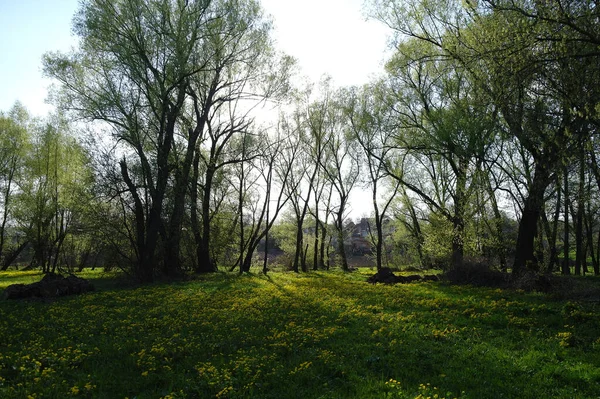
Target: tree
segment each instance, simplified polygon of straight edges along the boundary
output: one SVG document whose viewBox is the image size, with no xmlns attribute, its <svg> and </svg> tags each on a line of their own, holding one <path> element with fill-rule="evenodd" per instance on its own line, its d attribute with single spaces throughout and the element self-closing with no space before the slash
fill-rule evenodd
<svg viewBox="0 0 600 399">
<path fill-rule="evenodd" d="M 177 120 L 182 111 L 189 76 L 203 67 L 194 63 L 193 55 L 202 40 L 201 28 L 206 22 L 208 4 L 203 2 L 177 2 L 147 3 L 141 0 L 130 0 L 117 3 L 101 0 L 83 2 L 75 18 L 74 31 L 81 38 L 79 50 L 69 55 L 50 54 L 45 57 L 45 72 L 63 85 L 61 100 L 64 108 L 71 110 L 84 119 L 104 122 L 111 128 L 114 139 L 121 145 L 124 156 L 119 163 L 121 177 L 132 199 L 135 218 L 136 275 L 143 281 L 152 281 L 158 263 L 155 254 L 159 239 L 159 231 L 164 228 L 162 216 L 169 175 L 169 156 L 173 147 Z M 136 158 L 140 176 L 132 175 L 131 165 Z"/>
<path fill-rule="evenodd" d="M 334 216 L 334 223 L 337 233 L 338 253 L 341 258 L 341 265 L 344 272 L 349 270 L 345 248 L 344 221 L 346 220 L 350 196 L 352 190 L 358 181 L 360 173 L 360 154 L 356 146 L 356 142 L 348 133 L 339 119 L 342 115 L 332 115 L 328 129 L 331 129 L 327 132 L 328 138 L 325 153 L 321 165 L 333 190 L 337 196 L 336 200 L 330 205 L 330 209 Z M 340 107 L 337 103 L 334 107 Z"/>
<path fill-rule="evenodd" d="M 477 89 L 495 105 L 510 137 L 516 138 L 532 158 L 532 177 L 522 209 L 513 267 L 513 274 L 518 275 L 528 268 L 538 269 L 534 243 L 537 236 L 537 227 L 544 204 L 545 192 L 562 163 L 568 163 L 568 154 L 574 153 L 578 137 L 588 135 L 587 120 L 594 120 L 598 101 L 597 7 L 591 2 L 576 2 L 566 5 L 560 2 L 537 2 L 506 0 L 462 3 L 449 0 L 440 0 L 406 4 L 394 1 L 387 7 L 375 0 L 374 15 L 398 31 L 398 38 L 411 37 L 420 42 L 438 49 L 440 57 L 451 58 L 461 65 Z"/>
<path fill-rule="evenodd" d="M 472 84 L 467 73 L 456 63 L 444 58 L 437 48 L 414 40 L 399 45 L 397 54 L 387 65 L 390 82 L 388 99 L 395 119 L 393 145 L 400 150 L 401 161 L 395 170 L 388 169 L 391 175 L 401 184 L 416 194 L 431 210 L 445 217 L 452 225 L 452 266 L 459 266 L 463 263 L 465 224 L 468 203 L 477 187 L 476 177 L 496 133 L 495 107 L 480 96 Z"/>
<path fill-rule="evenodd" d="M 498 37 L 503 34 L 497 25 L 488 24 L 485 33 L 496 32 L 495 37 L 485 44 L 485 51 L 497 54 L 502 51 L 507 55 L 501 60 L 487 60 L 491 70 L 497 72 L 502 68 L 502 73 L 498 74 L 500 79 L 491 85 L 494 93 L 510 132 L 532 156 L 534 173 L 522 213 L 513 272 L 519 274 L 526 266 L 537 268 L 538 260 L 534 253 L 534 243 L 539 219 L 543 208 L 545 191 L 560 171 L 562 164 L 570 163 L 572 154 L 577 154 L 582 142 L 586 142 L 589 131 L 587 119 L 593 118 L 593 110 L 598 98 L 598 71 L 595 51 L 577 29 L 573 29 L 567 19 L 558 24 L 516 10 L 521 7 L 529 7 L 526 2 L 512 2 L 511 8 L 497 7 L 498 3 L 490 2 L 493 21 L 506 23 L 512 31 L 519 32 L 509 51 Z M 542 13 L 550 12 L 542 3 L 532 6 Z M 581 21 L 584 25 L 589 15 L 584 14 Z M 557 7 L 554 12 L 561 14 Z M 566 194 L 563 200 L 568 201 Z"/>
<path fill-rule="evenodd" d="M 243 160 L 225 158 L 228 141 L 234 136 L 247 130 L 253 121 L 248 116 L 248 100 L 273 97 L 284 87 L 291 62 L 289 58 L 277 59 L 269 46 L 270 22 L 264 18 L 258 3 L 252 0 L 178 1 L 128 0 L 116 3 L 105 0 L 89 0 L 83 2 L 75 19 L 74 29 L 81 39 L 79 50 L 69 55 L 51 54 L 45 57 L 45 72 L 62 84 L 61 105 L 81 118 L 100 122 L 111 131 L 122 158 L 119 162 L 120 176 L 126 187 L 134 219 L 135 274 L 143 281 L 151 281 L 161 264 L 164 274 L 177 273 L 181 266 L 179 257 L 186 198 L 190 198 L 193 207 L 200 205 L 200 211 L 192 210 L 201 220 L 201 226 L 191 221 L 197 243 L 197 272 L 212 271 L 217 267 L 210 255 L 211 197 L 214 177 L 220 167 Z M 201 182 L 198 168 L 202 161 L 205 174 Z M 199 187 L 201 191 L 200 198 L 195 192 Z"/>
<path fill-rule="evenodd" d="M 292 161 L 293 163 L 288 176 L 289 183 L 286 187 L 287 191 L 286 196 L 290 198 L 290 202 L 295 218 L 295 249 L 292 264 L 293 271 L 297 273 L 302 269 L 302 271 L 308 271 L 306 264 L 306 252 L 304 240 L 304 224 L 308 211 L 314 183 L 318 173 L 319 166 L 311 155 L 312 147 L 304 145 L 305 123 L 297 111 L 294 116 L 294 122 L 295 126 L 292 127 L 293 141 L 292 147 L 287 150 L 286 159 Z M 322 143 L 320 137 L 316 137 L 315 142 L 318 157 L 322 156 Z M 294 150 L 294 145 L 299 151 Z"/>
<path fill-rule="evenodd" d="M 240 218 L 240 226 L 239 259 L 232 269 L 239 264 L 240 273 L 249 272 L 252 262 L 252 258 L 261 240 L 265 239 L 265 255 L 268 250 L 268 235 L 280 212 L 284 207 L 289 199 L 285 187 L 288 183 L 288 178 L 293 162 L 283 162 L 282 156 L 283 148 L 289 144 L 280 132 L 274 139 L 264 135 L 258 137 L 255 144 L 261 143 L 261 149 L 257 149 L 258 153 L 251 163 L 255 173 L 251 179 L 246 176 L 247 171 L 244 167 L 245 163 L 240 163 L 238 171 L 239 196 L 238 201 L 238 214 Z M 250 223 L 246 225 L 244 219 L 245 214 Z M 266 273 L 267 266 L 263 263 L 263 273 Z M 246 151 L 246 145 L 242 143 L 242 152 Z M 296 150 L 294 148 L 291 155 L 293 156 Z M 246 214 L 243 209 L 250 209 Z"/>
<path fill-rule="evenodd" d="M 34 129 L 31 148 L 26 159 L 18 197 L 18 209 L 15 216 L 32 245 L 33 253 L 32 266 L 39 267 L 44 273 L 56 272 L 66 237 L 77 234 L 76 228 L 81 228 L 81 218 L 85 209 L 91 202 L 92 175 L 86 166 L 87 156 L 84 150 L 69 134 L 66 122 L 59 117 L 54 117 L 45 123 L 41 122 Z"/>
<path fill-rule="evenodd" d="M 360 91 L 352 91 L 349 96 L 345 111 L 353 134 L 363 151 L 368 171 L 368 183 L 371 189 L 374 212 L 375 230 L 374 244 L 376 251 L 376 266 L 378 270 L 382 268 L 383 256 L 383 224 L 388 210 L 400 187 L 400 181 L 391 182 L 388 165 L 392 165 L 395 159 L 393 146 L 391 142 L 392 136 L 388 131 L 393 129 L 390 114 L 385 107 L 381 106 L 387 103 L 380 98 L 386 90 L 382 87 L 384 82 L 370 86 L 366 86 Z M 385 188 L 385 182 L 389 180 L 390 190 L 386 196 L 382 195 L 381 190 Z"/>
<path fill-rule="evenodd" d="M 267 275 L 268 267 L 268 254 L 269 234 L 281 211 L 285 206 L 289 199 L 286 195 L 287 190 L 286 187 L 290 182 L 288 178 L 294 163 L 297 148 L 291 148 L 289 153 L 290 158 L 284 160 L 283 155 L 286 147 L 290 146 L 289 141 L 285 139 L 281 133 L 278 133 L 276 139 L 268 145 L 263 158 L 263 165 L 261 169 L 261 174 L 264 179 L 265 187 L 265 194 L 261 216 L 265 214 L 265 226 L 261 233 L 255 236 L 254 247 L 252 251 L 257 247 L 262 238 L 265 243 L 263 267 L 262 272 Z M 274 201 L 274 206 L 270 204 Z M 275 195 L 277 192 L 276 199 L 274 199 Z"/>
<path fill-rule="evenodd" d="M 220 5 L 221 16 L 209 25 L 210 38 L 204 46 L 207 67 L 204 72 L 194 75 L 190 80 L 190 95 L 193 100 L 193 112 L 188 119 L 195 121 L 195 129 L 201 138 L 198 153 L 204 176 L 192 183 L 200 190 L 201 200 L 200 215 L 202 223 L 198 247 L 199 271 L 212 271 L 216 266 L 210 258 L 210 230 L 211 208 L 210 201 L 213 185 L 213 178 L 220 168 L 249 161 L 249 158 L 231 156 L 236 153 L 228 151 L 229 142 L 236 136 L 246 134 L 253 124 L 252 112 L 264 102 L 281 99 L 288 91 L 288 79 L 294 64 L 293 59 L 275 53 L 270 35 L 271 23 L 263 15 L 258 2 L 250 1 L 228 1 L 214 2 Z"/>
<path fill-rule="evenodd" d="M 0 200 L 2 215 L 0 226 L 0 258 L 2 270 L 6 270 L 15 258 L 24 247 L 27 241 L 24 241 L 6 255 L 6 251 L 7 229 L 12 218 L 15 194 L 19 181 L 22 177 L 23 169 L 29 144 L 29 134 L 28 130 L 29 116 L 27 112 L 20 103 L 15 103 L 12 109 L 6 114 L 0 113 Z"/>
<path fill-rule="evenodd" d="M 360 158 L 357 143 L 347 129 L 343 112 L 342 99 L 342 92 L 333 90 L 330 86 L 331 82 L 327 80 L 322 83 L 322 97 L 313 102 L 309 108 L 307 120 L 310 137 L 315 143 L 314 152 L 314 161 L 323 172 L 331 191 L 335 194 L 335 200 L 330 200 L 329 211 L 334 215 L 334 223 L 337 233 L 337 251 L 341 259 L 341 266 L 344 271 L 349 270 L 345 248 L 344 224 L 347 214 L 350 193 L 359 179 Z"/>
</svg>

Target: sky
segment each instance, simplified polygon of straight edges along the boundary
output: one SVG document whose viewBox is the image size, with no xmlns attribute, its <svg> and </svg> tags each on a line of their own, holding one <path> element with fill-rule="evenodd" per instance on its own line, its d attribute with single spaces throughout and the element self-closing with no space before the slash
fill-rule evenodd
<svg viewBox="0 0 600 399">
<path fill-rule="evenodd" d="M 262 0 L 263 8 L 274 17 L 275 25 L 274 36 L 281 50 L 297 58 L 303 75 L 316 82 L 324 74 L 332 75 L 335 84 L 340 86 L 365 84 L 375 74 L 382 70 L 387 31 L 379 22 L 365 20 L 362 11 L 362 0 Z M 34 115 L 43 116 L 53 108 L 45 103 L 48 87 L 51 81 L 43 77 L 41 60 L 44 53 L 51 51 L 68 51 L 78 42 L 71 32 L 72 18 L 78 7 L 78 0 L 0 0 L 0 91 L 0 110 L 7 112 L 18 99 Z"/>
<path fill-rule="evenodd" d="M 66 51 L 77 42 L 71 34 L 71 19 L 77 8 L 78 0 L 0 0 L 0 69 L 0 110 L 7 112 L 18 99 L 32 114 L 40 116 L 47 114 L 51 108 L 45 102 L 49 80 L 43 79 L 41 59 L 44 52 L 60 50 Z"/>
<path fill-rule="evenodd" d="M 263 9 L 274 18 L 275 27 L 273 34 L 280 50 L 295 57 L 299 63 L 301 74 L 316 82 L 325 74 L 331 75 L 336 86 L 363 85 L 377 74 L 382 72 L 389 31 L 378 22 L 366 20 L 362 9 L 364 0 L 262 0 Z M 18 99 L 34 116 L 44 116 L 54 108 L 46 102 L 51 81 L 42 76 L 42 55 L 51 51 L 68 51 L 77 44 L 77 39 L 71 34 L 72 18 L 78 7 L 79 0 L 0 0 L 0 84 L 0 111 L 8 111 Z M 353 209 L 353 219 L 362 215 L 361 210 Z"/>
</svg>

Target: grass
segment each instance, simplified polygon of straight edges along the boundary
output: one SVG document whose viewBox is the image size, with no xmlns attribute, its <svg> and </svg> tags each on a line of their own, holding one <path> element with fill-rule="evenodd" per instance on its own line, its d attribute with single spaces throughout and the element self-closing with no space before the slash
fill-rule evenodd
<svg viewBox="0 0 600 399">
<path fill-rule="evenodd" d="M 559 301 L 540 294 L 445 285 L 437 282 L 390 286 L 365 284 L 368 271 L 345 274 L 336 272 L 274 273 L 268 276 L 215 274 L 191 282 L 162 284 L 127 289 L 113 285 L 99 273 L 87 273 L 88 278 L 103 278 L 100 291 L 76 297 L 65 297 L 50 301 L 0 301 L 0 398 L 62 398 L 67 397 L 122 398 L 428 398 L 591 398 L 600 396 L 600 304 Z M 0 289 L 12 283 L 40 280 L 37 274 L 0 273 Z"/>
</svg>

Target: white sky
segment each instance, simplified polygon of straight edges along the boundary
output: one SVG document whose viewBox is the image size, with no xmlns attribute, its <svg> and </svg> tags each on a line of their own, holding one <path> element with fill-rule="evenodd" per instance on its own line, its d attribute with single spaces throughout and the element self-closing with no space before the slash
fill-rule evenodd
<svg viewBox="0 0 600 399">
<path fill-rule="evenodd" d="M 362 11 L 363 0 L 262 0 L 263 8 L 274 17 L 275 25 L 274 35 L 281 50 L 297 58 L 303 74 L 316 83 L 324 73 L 332 76 L 334 84 L 341 86 L 364 84 L 381 71 L 385 54 L 388 30 L 375 21 L 366 21 Z M 77 41 L 71 34 L 71 20 L 78 6 L 78 0 L 0 0 L 0 111 L 8 111 L 18 99 L 34 115 L 43 116 L 53 108 L 45 102 L 50 81 L 42 76 L 42 55 L 49 51 L 68 51 Z M 353 218 L 361 216 L 364 212 L 355 209 L 352 214 Z"/>
</svg>

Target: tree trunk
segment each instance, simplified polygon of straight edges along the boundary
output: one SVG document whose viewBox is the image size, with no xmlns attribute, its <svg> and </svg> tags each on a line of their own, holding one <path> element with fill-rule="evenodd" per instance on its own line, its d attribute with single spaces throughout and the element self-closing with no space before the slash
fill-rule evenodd
<svg viewBox="0 0 600 399">
<path fill-rule="evenodd" d="M 376 270 L 381 270 L 382 268 L 383 237 L 382 228 L 382 221 L 380 217 L 378 204 L 377 201 L 377 181 L 373 181 L 372 197 L 372 201 L 374 209 L 374 213 L 376 229 L 375 250 L 376 248 Z"/>
<path fill-rule="evenodd" d="M 217 269 L 215 264 L 210 254 L 210 196 L 212 188 L 212 182 L 216 171 L 214 165 L 208 165 L 206 173 L 206 178 L 204 186 L 202 205 L 202 234 L 200 239 L 200 243 L 197 247 L 198 265 L 196 272 L 199 273 L 215 272 Z"/>
<path fill-rule="evenodd" d="M 324 223 L 322 221 L 321 226 L 321 236 L 319 252 L 319 266 L 322 270 L 326 268 L 325 255 L 325 250 L 327 243 L 327 227 L 326 229 L 327 223 L 327 216 L 326 219 Z"/>
<path fill-rule="evenodd" d="M 336 224 L 338 236 L 338 250 L 341 260 L 341 266 L 343 271 L 347 271 L 349 270 L 346 253 L 345 252 L 344 238 L 343 229 L 343 214 L 338 210 Z"/>
<path fill-rule="evenodd" d="M 29 243 L 28 239 L 22 243 L 16 248 L 8 253 L 3 260 L 1 271 L 6 271 L 10 266 L 17 258 L 23 250 Z"/>
<path fill-rule="evenodd" d="M 319 224 L 320 224 L 319 220 L 318 203 L 318 199 L 316 194 L 315 192 L 315 196 L 317 199 L 315 207 L 315 236 L 313 250 L 313 270 L 316 271 L 318 270 L 318 259 L 319 237 Z"/>
<path fill-rule="evenodd" d="M 376 264 L 377 270 L 381 270 L 383 266 L 383 226 L 382 220 L 379 215 L 378 211 L 375 212 L 376 232 Z"/>
<path fill-rule="evenodd" d="M 185 156 L 181 168 L 176 171 L 175 180 L 173 208 L 169 224 L 169 230 L 166 242 L 164 272 L 168 275 L 177 273 L 181 270 L 180 248 L 182 233 L 182 227 L 185 210 L 185 200 L 190 181 L 190 176 L 193 172 L 196 179 L 191 179 L 194 185 L 193 190 L 196 190 L 198 167 L 198 150 L 196 147 L 198 140 L 202 135 L 204 131 L 206 123 L 206 115 L 208 111 L 208 107 L 211 103 L 215 92 L 215 85 L 214 81 L 208 93 L 207 101 L 201 112 L 198 106 L 197 96 L 193 95 L 194 105 L 198 119 L 194 129 L 188 129 L 188 137 Z"/>
<path fill-rule="evenodd" d="M 558 230 L 560 211 L 560 207 L 562 191 L 560 185 L 560 180 L 558 177 L 556 180 L 557 187 L 556 192 L 557 193 L 556 200 L 556 204 L 554 213 L 553 218 L 553 224 L 551 228 L 544 211 L 543 213 L 546 232 L 547 238 L 549 245 L 550 252 L 547 269 L 547 273 L 553 273 L 554 269 L 558 264 L 558 253 L 557 244 Z"/>
<path fill-rule="evenodd" d="M 308 251 L 309 244 L 307 243 L 305 247 L 302 252 L 301 263 L 303 272 L 308 272 L 306 260 Z"/>
<path fill-rule="evenodd" d="M 501 215 L 496 198 L 495 193 L 493 189 L 489 178 L 485 178 L 486 182 L 486 187 L 488 195 L 491 201 L 492 210 L 494 215 L 494 221 L 496 237 L 498 241 L 499 259 L 501 270 L 506 271 L 508 267 L 507 263 L 506 252 L 507 252 L 506 245 L 506 239 L 504 238 L 503 223 L 502 215 Z"/>
<path fill-rule="evenodd" d="M 129 193 L 131 194 L 134 201 L 135 231 L 135 238 L 133 242 L 137 257 L 137 262 L 134 268 L 135 275 L 140 281 L 145 283 L 153 281 L 154 271 L 153 263 L 155 246 L 149 247 L 145 237 L 148 230 L 156 228 L 154 233 L 158 235 L 158 229 L 155 222 L 146 226 L 144 207 L 135 186 L 129 176 L 126 162 L 124 158 L 120 163 L 122 177 L 128 188 Z"/>
<path fill-rule="evenodd" d="M 309 243 L 306 243 L 304 248 L 302 250 L 300 262 L 301 261 L 300 267 L 301 265 L 301 270 L 306 273 L 307 271 L 308 273 L 307 257 L 308 253 Z"/>
<path fill-rule="evenodd" d="M 564 231 L 563 248 L 563 252 L 562 275 L 569 275 L 570 273 L 569 255 L 570 251 L 569 238 L 569 200 L 570 202 L 569 192 L 568 171 L 566 167 L 564 169 L 564 184 Z"/>
<path fill-rule="evenodd" d="M 453 268 L 457 268 L 462 266 L 464 257 L 464 222 L 462 218 L 456 217 L 453 221 L 452 253 L 451 264 Z"/>
<path fill-rule="evenodd" d="M 300 268 L 301 258 L 303 243 L 303 238 L 302 221 L 299 217 L 297 220 L 296 237 L 296 243 L 295 254 L 292 268 L 294 272 L 299 273 Z"/>
<path fill-rule="evenodd" d="M 240 222 L 240 237 L 239 248 L 240 270 L 240 275 L 244 272 L 248 272 L 250 268 L 251 264 L 246 264 L 246 260 L 244 258 L 245 243 L 244 228 L 245 228 L 243 216 L 244 187 L 245 171 L 243 163 L 240 166 L 241 168 L 239 180 L 240 178 L 238 189 L 238 214 Z M 243 140 L 244 144 L 246 142 Z M 242 157 L 245 155 L 243 153 Z"/>
<path fill-rule="evenodd" d="M 326 267 L 325 258 L 325 250 L 326 246 L 330 246 L 326 239 L 327 237 L 327 226 L 330 213 L 329 211 L 331 200 L 332 193 L 330 189 L 327 202 L 325 209 L 325 220 L 321 224 L 321 237 L 319 254 L 319 258 L 320 268 L 329 270 L 328 263 Z"/>
<path fill-rule="evenodd" d="M 462 267 L 464 255 L 464 239 L 465 221 L 464 223 L 466 200 L 466 186 L 468 162 L 462 158 L 459 161 L 459 168 L 455 171 L 456 175 L 456 189 L 454 197 L 454 215 L 452 219 L 453 226 L 452 247 L 452 255 L 451 266 L 454 268 Z"/>
<path fill-rule="evenodd" d="M 585 265 L 586 259 L 584 245 L 583 225 L 585 184 L 585 154 L 583 144 L 580 142 L 581 150 L 579 174 L 579 178 L 576 219 L 575 233 L 576 239 L 576 252 L 575 275 L 581 275 L 582 269 Z"/>
<path fill-rule="evenodd" d="M 534 253 L 534 243 L 537 232 L 537 225 L 544 202 L 544 192 L 550 181 L 549 173 L 545 165 L 541 162 L 536 162 L 534 175 L 529 192 L 524 204 L 522 216 L 519 224 L 513 268 L 513 275 L 517 276 L 521 274 L 527 269 L 538 270 L 538 263 Z"/>
<path fill-rule="evenodd" d="M 200 230 L 198 210 L 198 191 L 199 169 L 199 152 L 195 153 L 193 164 L 192 181 L 192 185 L 190 193 L 190 223 L 195 244 L 196 254 L 196 258 L 194 262 L 194 272 L 200 272 L 199 263 L 199 257 L 200 253 L 199 249 L 202 244 L 202 235 Z"/>
<path fill-rule="evenodd" d="M 4 210 L 2 219 L 2 223 L 0 225 L 0 259 L 2 259 L 3 254 L 4 250 L 5 238 L 5 230 L 9 215 L 11 187 L 15 169 L 16 158 L 17 157 L 13 156 L 6 184 L 4 195 Z"/>
<path fill-rule="evenodd" d="M 264 255 L 263 264 L 263 274 L 267 275 L 268 269 L 268 247 L 269 233 L 269 229 L 268 226 L 264 237 L 265 241 Z M 267 221 L 269 216 L 269 212 L 267 210 Z"/>
</svg>

